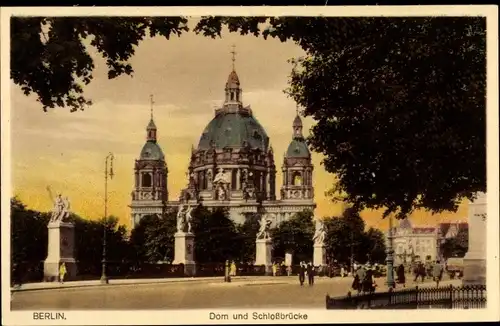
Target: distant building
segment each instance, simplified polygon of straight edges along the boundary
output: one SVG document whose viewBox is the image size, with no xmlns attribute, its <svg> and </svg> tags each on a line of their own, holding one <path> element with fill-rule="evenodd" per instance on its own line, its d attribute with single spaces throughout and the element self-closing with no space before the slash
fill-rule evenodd
<svg viewBox="0 0 500 326">
<path fill-rule="evenodd" d="M 396 265 L 403 263 L 409 263 L 413 260 L 419 260 L 424 261 L 429 259 L 431 260 L 442 259 L 440 248 L 441 244 L 447 239 L 455 237 L 458 233 L 460 229 L 468 229 L 468 224 L 463 222 L 458 222 L 442 223 L 435 226 L 422 226 L 414 227 L 408 219 L 403 219 L 398 226 L 393 228 L 393 238 L 394 260 Z"/>
</svg>

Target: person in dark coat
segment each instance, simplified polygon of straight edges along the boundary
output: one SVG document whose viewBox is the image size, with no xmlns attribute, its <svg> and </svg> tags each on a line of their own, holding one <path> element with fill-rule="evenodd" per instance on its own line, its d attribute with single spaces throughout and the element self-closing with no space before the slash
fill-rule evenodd
<svg viewBox="0 0 500 326">
<path fill-rule="evenodd" d="M 311 287 L 314 283 L 314 269 L 311 262 L 307 265 L 308 283 Z"/>
<path fill-rule="evenodd" d="M 374 290 L 373 281 L 373 270 L 370 268 L 372 267 L 367 267 L 364 279 L 362 283 L 364 293 L 373 293 L 375 289 Z"/>
<path fill-rule="evenodd" d="M 422 262 L 418 262 L 414 270 L 415 278 L 414 277 L 414 282 L 417 282 L 418 278 L 421 277 L 421 282 L 423 283 L 425 279 L 425 275 L 426 273 L 424 264 Z"/>
<path fill-rule="evenodd" d="M 399 284 L 403 284 L 403 287 L 405 287 L 406 280 L 405 279 L 405 271 L 403 263 L 398 266 L 397 272 L 398 282 Z"/>
<path fill-rule="evenodd" d="M 439 285 L 440 280 L 441 282 L 443 272 L 443 268 L 439 261 L 436 261 L 435 265 L 433 267 L 433 278 L 436 283 L 437 288 Z"/>
<path fill-rule="evenodd" d="M 299 281 L 301 286 L 303 286 L 305 279 L 305 275 L 306 269 L 303 262 L 300 263 L 299 274 Z"/>
<path fill-rule="evenodd" d="M 352 286 L 351 286 L 353 290 L 360 292 L 361 291 L 361 287 L 359 278 L 358 274 L 355 274 L 353 280 Z"/>
<path fill-rule="evenodd" d="M 422 263 L 420 263 L 420 275 L 422 284 L 424 282 L 427 275 L 425 265 Z"/>
</svg>

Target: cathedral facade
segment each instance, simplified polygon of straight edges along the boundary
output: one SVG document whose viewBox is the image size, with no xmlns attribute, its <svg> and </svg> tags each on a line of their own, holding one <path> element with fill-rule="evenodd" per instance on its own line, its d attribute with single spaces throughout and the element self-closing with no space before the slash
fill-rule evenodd
<svg viewBox="0 0 500 326">
<path fill-rule="evenodd" d="M 207 208 L 226 207 L 235 223 L 243 223 L 248 216 L 267 216 L 275 225 L 286 220 L 296 213 L 307 209 L 314 210 L 313 168 L 310 152 L 304 138 L 302 121 L 298 114 L 291 123 L 292 135 L 287 151 L 284 155 L 281 167 L 283 179 L 278 198 L 276 194 L 276 167 L 273 149 L 266 131 L 253 114 L 251 107 L 243 105 L 240 82 L 234 66 L 225 84 L 224 101 L 221 107 L 215 110 L 215 115 L 202 132 L 197 147 L 191 150 L 187 185 L 177 200 L 169 200 L 168 191 L 168 171 L 166 158 L 157 142 L 157 129 L 152 114 L 147 129 L 147 139 L 134 166 L 135 182 L 131 196 L 131 225 L 132 229 L 145 215 L 161 214 L 167 209 L 181 206 L 201 204 Z"/>
</svg>

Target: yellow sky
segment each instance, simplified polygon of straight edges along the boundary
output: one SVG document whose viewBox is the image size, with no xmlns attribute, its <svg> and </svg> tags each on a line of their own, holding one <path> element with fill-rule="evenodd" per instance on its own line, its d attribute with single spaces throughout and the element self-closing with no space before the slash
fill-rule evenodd
<svg viewBox="0 0 500 326">
<path fill-rule="evenodd" d="M 149 120 L 149 95 L 153 93 L 155 100 L 155 121 L 158 128 L 159 143 L 165 154 L 169 170 L 168 183 L 170 199 L 176 199 L 186 183 L 185 177 L 191 146 L 197 144 L 202 131 L 213 116 L 214 107 L 221 104 L 224 96 L 224 85 L 231 68 L 231 44 L 236 46 L 236 67 L 243 90 L 243 103 L 251 106 L 255 115 L 266 130 L 274 147 L 278 173 L 276 184 L 281 185 L 281 163 L 292 134 L 291 126 L 295 113 L 295 103 L 283 93 L 292 66 L 286 60 L 302 55 L 303 51 L 296 44 L 225 33 L 222 39 L 215 40 L 191 33 L 166 41 L 159 37 L 142 41 L 131 61 L 135 71 L 134 77 L 123 76 L 113 80 L 107 80 L 107 71 L 104 60 L 94 56 L 96 66 L 93 82 L 85 88 L 85 95 L 95 103 L 84 111 L 71 113 L 66 109 L 57 108 L 44 114 L 35 96 L 25 97 L 18 87 L 12 84 L 12 154 L 13 192 L 32 209 L 49 210 L 52 206 L 46 187 L 70 197 L 73 211 L 84 217 L 97 218 L 104 214 L 104 160 L 110 150 L 115 156 L 115 178 L 109 182 L 109 199 L 108 212 L 119 217 L 128 226 L 130 211 L 128 207 L 133 183 L 133 165 L 145 141 L 145 128 Z M 313 154 L 315 169 L 314 182 L 318 217 L 335 215 L 340 212 L 340 205 L 332 203 L 323 193 L 331 187 L 334 177 L 322 169 L 320 155 Z M 433 225 L 440 221 L 466 220 L 466 205 L 462 205 L 458 212 L 435 215 L 424 212 L 416 212 L 411 217 L 414 224 Z M 386 228 L 388 222 L 381 219 L 381 212 L 367 211 L 362 214 L 369 226 Z M 313 122 L 307 118 L 304 122 L 306 135 Z"/>
</svg>

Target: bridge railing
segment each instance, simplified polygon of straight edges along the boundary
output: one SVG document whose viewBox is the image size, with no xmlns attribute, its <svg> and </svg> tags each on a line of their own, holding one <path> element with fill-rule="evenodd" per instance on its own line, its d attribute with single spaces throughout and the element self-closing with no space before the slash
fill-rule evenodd
<svg viewBox="0 0 500 326">
<path fill-rule="evenodd" d="M 394 291 L 391 289 L 387 292 L 383 292 L 368 294 L 363 294 L 353 295 L 349 292 L 347 296 L 333 298 L 327 295 L 326 298 L 326 309 L 430 309 L 465 309 L 486 308 L 486 285 L 478 285 L 454 287 L 452 284 L 448 286 L 434 287 L 412 288 Z"/>
</svg>

